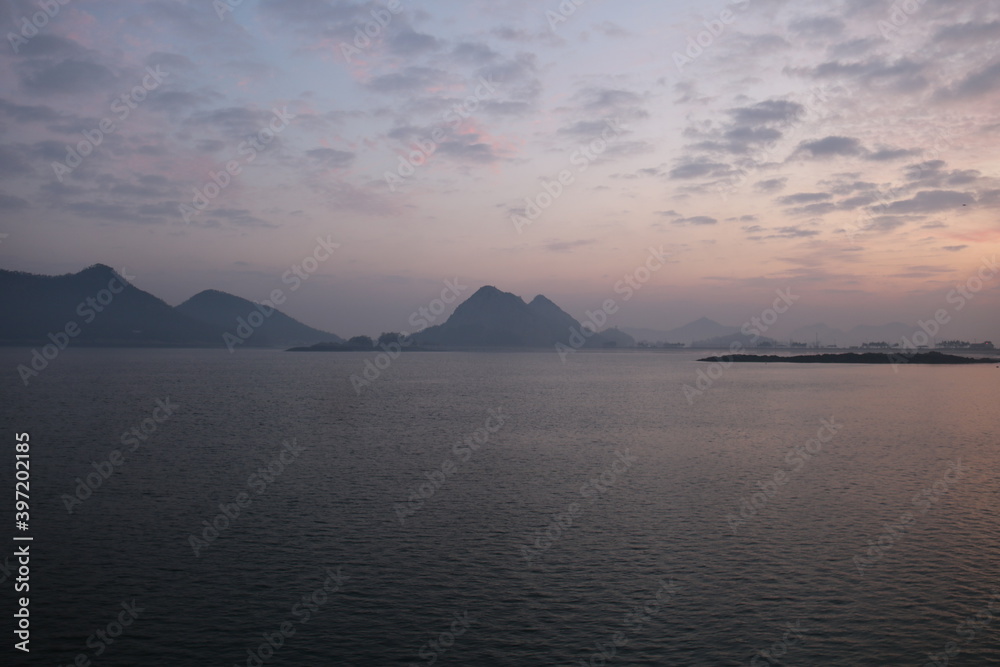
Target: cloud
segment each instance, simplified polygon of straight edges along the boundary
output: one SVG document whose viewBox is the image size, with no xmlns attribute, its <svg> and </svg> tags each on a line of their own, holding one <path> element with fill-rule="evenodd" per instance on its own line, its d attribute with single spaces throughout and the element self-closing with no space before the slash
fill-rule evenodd
<svg viewBox="0 0 1000 667">
<path fill-rule="evenodd" d="M 890 161 L 904 158 L 915 157 L 919 155 L 921 151 L 914 149 L 902 149 L 886 147 L 882 147 L 877 150 L 869 153 L 865 155 L 865 159 L 871 161 Z"/>
<path fill-rule="evenodd" d="M 837 203 L 837 208 L 844 210 L 855 210 L 859 208 L 873 203 L 878 200 L 878 196 L 874 193 L 866 193 L 843 199 Z"/>
<path fill-rule="evenodd" d="M 922 188 L 927 189 L 949 189 L 961 186 L 969 186 L 984 185 L 988 187 L 994 187 L 992 179 L 985 178 L 980 171 L 973 169 L 957 170 L 947 170 L 945 161 L 933 160 L 905 166 L 904 175 L 908 182 L 905 188 L 910 189 Z"/>
<path fill-rule="evenodd" d="M 725 132 L 724 137 L 739 144 L 760 144 L 775 141 L 783 136 L 782 132 L 773 128 L 765 127 L 763 128 L 742 126 L 744 127 L 736 127 Z"/>
<path fill-rule="evenodd" d="M 787 123 L 797 120 L 804 114 L 805 108 L 798 103 L 782 100 L 767 100 L 748 107 L 743 107 L 731 109 L 727 112 L 733 117 L 734 122 L 739 125 L 757 125 L 773 123 Z"/>
<path fill-rule="evenodd" d="M 145 103 L 149 108 L 166 111 L 170 113 L 180 113 L 189 111 L 198 106 L 206 103 L 210 100 L 207 95 L 177 90 L 163 90 L 157 89 L 150 94 Z"/>
<path fill-rule="evenodd" d="M 950 252 L 959 252 L 969 247 L 968 245 L 958 245 L 954 246 L 946 246 L 941 249 Z"/>
<path fill-rule="evenodd" d="M 905 272 L 890 274 L 890 277 L 907 278 L 917 279 L 938 277 L 943 274 L 951 273 L 952 269 L 945 267 L 925 265 L 907 266 Z"/>
<path fill-rule="evenodd" d="M 608 121 L 596 120 L 590 121 L 579 121 L 558 130 L 559 134 L 565 134 L 588 138 L 600 137 L 603 132 L 608 129 Z"/>
<path fill-rule="evenodd" d="M 958 209 L 965 205 L 974 204 L 976 200 L 969 194 L 955 191 L 935 190 L 928 190 L 917 193 L 912 199 L 896 201 L 885 208 L 886 212 L 890 214 L 925 214 Z"/>
<path fill-rule="evenodd" d="M 805 230 L 798 226 L 786 226 L 775 229 L 776 233 L 766 238 L 808 238 L 816 236 L 820 234 L 820 232 L 813 230 Z"/>
<path fill-rule="evenodd" d="M 54 64 L 47 64 L 22 73 L 22 86 L 29 92 L 45 95 L 54 94 L 74 94 L 99 92 L 117 81 L 117 77 L 105 66 L 85 60 L 66 59 Z"/>
<path fill-rule="evenodd" d="M 32 38 L 25 44 L 21 44 L 17 53 L 23 57 L 31 58 L 46 57 L 79 57 L 86 54 L 87 50 L 74 40 L 47 33 L 41 33 Z"/>
<path fill-rule="evenodd" d="M 840 19 L 834 17 L 824 16 L 798 19 L 792 22 L 789 26 L 790 30 L 803 37 L 813 39 L 831 37 L 835 37 L 843 32 L 846 26 Z"/>
<path fill-rule="evenodd" d="M 147 65 L 154 67 L 158 66 L 169 72 L 173 70 L 192 70 L 196 69 L 195 64 L 186 56 L 180 54 L 156 51 L 147 56 L 145 61 Z"/>
<path fill-rule="evenodd" d="M 457 135 L 452 140 L 442 142 L 437 149 L 441 154 L 451 156 L 465 161 L 481 163 L 492 163 L 502 158 L 491 144 L 479 141 L 479 134 L 472 133 Z"/>
<path fill-rule="evenodd" d="M 1000 21 L 992 21 L 990 22 L 970 22 L 948 25 L 939 29 L 933 37 L 933 42 L 965 45 L 982 41 L 991 41 L 1000 39 Z"/>
<path fill-rule="evenodd" d="M 960 81 L 947 88 L 943 88 L 936 93 L 936 98 L 940 100 L 950 99 L 955 100 L 977 98 L 997 90 L 1000 85 L 1000 60 L 976 72 L 970 74 Z"/>
<path fill-rule="evenodd" d="M 622 38 L 630 36 L 632 34 L 620 26 L 610 21 L 604 21 L 594 25 L 594 29 L 607 37 L 614 38 Z"/>
<path fill-rule="evenodd" d="M 547 251 L 554 252 L 569 252 L 576 248 L 594 244 L 597 242 L 596 239 L 587 239 L 568 242 L 550 242 L 544 246 Z"/>
<path fill-rule="evenodd" d="M 17 176 L 21 176 L 31 172 L 31 167 L 25 155 L 26 151 L 24 146 L 7 145 L 7 146 L 0 145 L 0 174 L 12 177 Z"/>
<path fill-rule="evenodd" d="M 486 43 L 468 42 L 461 42 L 455 46 L 451 53 L 454 60 L 458 62 L 472 62 L 482 66 L 498 58 L 499 54 L 491 48 Z"/>
<path fill-rule="evenodd" d="M 789 209 L 787 212 L 791 215 L 816 217 L 823 216 L 838 210 L 838 205 L 828 202 L 820 202 Z"/>
<path fill-rule="evenodd" d="M 668 177 L 675 180 L 688 180 L 706 177 L 715 178 L 724 178 L 736 174 L 736 167 L 724 161 L 736 156 L 734 165 L 753 170 L 767 168 L 767 164 L 761 164 L 760 152 L 767 154 L 784 135 L 784 128 L 802 119 L 806 108 L 796 102 L 780 99 L 769 99 L 757 103 L 729 108 L 725 110 L 726 117 L 719 123 L 705 121 L 689 125 L 683 135 L 700 140 L 686 146 L 693 154 L 678 159 Z M 777 189 L 778 183 L 775 178 L 773 184 Z"/>
<path fill-rule="evenodd" d="M 755 182 L 754 188 L 759 192 L 767 194 L 775 193 L 781 191 L 786 187 L 789 178 L 781 177 Z"/>
<path fill-rule="evenodd" d="M 780 204 L 785 206 L 805 204 L 824 201 L 831 199 L 831 194 L 816 192 L 814 193 L 799 193 L 778 198 L 776 201 Z"/>
<path fill-rule="evenodd" d="M 416 32 L 409 28 L 405 28 L 397 33 L 389 40 L 390 50 L 397 55 L 406 56 L 414 56 L 426 52 L 435 50 L 441 45 L 438 39 L 428 34 Z"/>
<path fill-rule="evenodd" d="M 705 176 L 723 176 L 730 173 L 731 169 L 728 164 L 699 159 L 686 161 L 672 169 L 669 173 L 669 178 L 678 180 L 699 178 Z"/>
<path fill-rule="evenodd" d="M 842 156 L 857 156 L 865 152 L 858 139 L 841 136 L 829 136 L 819 140 L 802 142 L 793 155 L 802 155 L 816 159 L 820 158 Z"/>
<path fill-rule="evenodd" d="M 861 231 L 869 232 L 884 233 L 892 231 L 910 222 L 909 218 L 903 216 L 883 215 L 874 218 L 860 227 Z"/>
<path fill-rule="evenodd" d="M 811 238 L 820 235 L 820 231 L 804 229 L 800 226 L 784 226 L 771 229 L 763 227 L 759 225 L 754 225 L 742 228 L 748 235 L 748 240 L 760 241 L 772 239 L 794 239 Z"/>
<path fill-rule="evenodd" d="M 339 150 L 328 148 L 318 148 L 305 151 L 307 155 L 321 163 L 326 167 L 333 168 L 345 167 L 349 165 L 354 161 L 356 154 L 352 152 Z"/>
<path fill-rule="evenodd" d="M 673 221 L 672 224 L 685 226 L 690 225 L 700 226 L 713 225 L 717 224 L 718 220 L 715 218 L 707 216 L 692 216 L 694 217 L 682 218 Z"/>
<path fill-rule="evenodd" d="M 532 33 L 522 28 L 516 28 L 509 26 L 499 26 L 491 30 L 492 34 L 503 40 L 512 42 L 525 43 L 534 41 L 535 37 Z"/>
<path fill-rule="evenodd" d="M 929 86 L 929 81 L 924 75 L 928 65 L 905 58 L 889 62 L 877 56 L 864 61 L 853 62 L 829 61 L 812 68 L 800 68 L 788 67 L 785 71 L 790 74 L 803 76 L 814 79 L 855 80 L 869 88 L 882 89 L 894 92 L 907 93 L 919 92 Z"/>
<path fill-rule="evenodd" d="M 482 105 L 482 109 L 484 113 L 499 116 L 517 117 L 527 115 L 535 110 L 535 105 L 527 101 L 499 101 L 487 100 Z"/>
<path fill-rule="evenodd" d="M 188 124 L 209 126 L 238 134 L 243 134 L 258 131 L 267 120 L 271 112 L 255 110 L 250 108 L 239 106 L 230 106 L 202 112 L 188 119 Z"/>
<path fill-rule="evenodd" d="M 573 105 L 567 109 L 572 115 L 581 119 L 566 130 L 571 132 L 574 125 L 585 129 L 589 124 L 596 127 L 605 120 L 614 119 L 619 122 L 647 119 L 650 114 L 644 107 L 645 99 L 635 92 L 620 88 L 612 88 L 596 86 L 587 86 L 577 91 L 572 98 Z"/>
<path fill-rule="evenodd" d="M 46 122 L 56 120 L 63 118 L 61 114 L 51 107 L 42 105 L 22 105 L 0 98 L 0 113 L 11 120 L 21 123 L 40 122 Z"/>
<path fill-rule="evenodd" d="M 643 98 L 630 91 L 619 89 L 597 88 L 588 88 L 579 92 L 578 96 L 586 100 L 584 108 L 589 110 L 602 111 L 612 110 L 625 106 L 632 106 L 640 103 Z"/>
<path fill-rule="evenodd" d="M 371 79 L 367 84 L 368 89 L 381 93 L 410 93 L 428 90 L 437 86 L 445 85 L 449 78 L 448 73 L 443 70 L 436 68 L 417 66 L 408 66 L 399 72 L 377 76 Z"/>
<path fill-rule="evenodd" d="M 20 210 L 28 207 L 29 202 L 19 197 L 0 193 L 0 210 L 13 211 Z"/>
<path fill-rule="evenodd" d="M 858 57 L 866 54 L 879 45 L 882 40 L 871 38 L 856 38 L 833 45 L 828 50 L 829 55 L 834 58 L 841 58 Z"/>
<path fill-rule="evenodd" d="M 262 219 L 253 214 L 250 210 L 239 208 L 219 208 L 206 211 L 206 215 L 211 222 L 220 221 L 238 227 L 257 227 L 276 228 L 277 226 Z"/>
</svg>

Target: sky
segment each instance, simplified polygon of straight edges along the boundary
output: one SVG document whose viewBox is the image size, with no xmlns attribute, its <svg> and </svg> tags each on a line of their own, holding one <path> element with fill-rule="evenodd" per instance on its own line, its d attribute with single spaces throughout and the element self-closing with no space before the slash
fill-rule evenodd
<svg viewBox="0 0 1000 667">
<path fill-rule="evenodd" d="M 258 302 L 281 289 L 284 313 L 342 336 L 406 329 L 410 316 L 457 283 L 461 301 L 485 284 L 531 299 L 541 292 L 579 319 L 614 300 L 608 325 L 672 329 L 704 315 L 735 327 L 772 307 L 778 290 L 796 297 L 772 333 L 821 322 L 840 329 L 897 321 L 915 325 L 946 312 L 945 336 L 1000 340 L 1000 274 L 988 264 L 1000 248 L 1000 6 L 993 2 L 942 0 L 735 1 L 460 0 L 191 0 L 5 0 L 0 62 L 0 268 L 51 274 L 72 273 L 99 261 L 128 274 L 134 284 L 175 305 L 204 289 L 221 289 Z"/>
</svg>

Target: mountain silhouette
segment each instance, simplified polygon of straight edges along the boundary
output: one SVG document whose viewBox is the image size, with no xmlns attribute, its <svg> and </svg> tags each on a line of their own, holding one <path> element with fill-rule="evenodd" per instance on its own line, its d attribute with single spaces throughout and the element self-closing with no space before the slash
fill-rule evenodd
<svg viewBox="0 0 1000 667">
<path fill-rule="evenodd" d="M 96 264 L 75 274 L 46 276 L 0 269 L 0 342 L 7 344 L 46 344 L 52 342 L 50 335 L 60 336 L 72 332 L 71 344 L 141 346 L 152 345 L 211 346 L 222 345 L 221 339 L 210 327 L 179 312 L 160 299 L 132 285 L 112 268 L 102 264 Z"/>
<path fill-rule="evenodd" d="M 242 337 L 246 346 L 263 347 L 285 347 L 301 345 L 310 345 L 321 342 L 344 342 L 339 336 L 310 327 L 267 305 L 262 308 L 252 301 L 219 290 L 204 290 L 176 307 L 177 311 L 212 328 L 216 339 L 221 342 L 223 334 L 227 333 Z M 248 331 L 252 333 L 247 338 L 242 335 Z M 254 319 L 251 323 L 248 319 L 255 312 Z M 263 319 L 259 326 L 252 326 Z"/>
<path fill-rule="evenodd" d="M 580 323 L 543 295 L 538 295 L 529 304 L 516 295 L 502 291 L 493 286 L 484 286 L 457 307 L 445 323 L 428 328 L 413 335 L 415 343 L 424 346 L 476 347 L 552 347 L 558 342 L 568 346 L 573 331 L 582 332 Z M 616 335 L 595 334 L 587 338 L 584 347 L 595 348 L 621 344 L 623 333 Z"/>
</svg>

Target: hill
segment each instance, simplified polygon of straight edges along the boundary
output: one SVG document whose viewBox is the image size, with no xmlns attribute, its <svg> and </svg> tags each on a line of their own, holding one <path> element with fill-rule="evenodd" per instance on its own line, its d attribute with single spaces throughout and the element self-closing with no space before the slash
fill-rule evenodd
<svg viewBox="0 0 1000 667">
<path fill-rule="evenodd" d="M 216 290 L 204 290 L 176 307 L 177 311 L 210 327 L 215 334 L 215 339 L 221 341 L 225 333 L 241 337 L 245 345 L 257 347 L 283 347 L 307 345 L 323 342 L 343 342 L 342 337 L 310 327 L 276 309 L 258 304 L 234 295 Z M 249 336 L 243 335 L 249 331 Z"/>
<path fill-rule="evenodd" d="M 559 343 L 567 344 L 572 332 L 581 330 L 580 323 L 543 295 L 538 295 L 529 304 L 516 295 L 502 291 L 492 286 L 484 286 L 458 306 L 446 322 L 426 329 L 413 335 L 414 343 L 424 346 L 474 347 L 549 347 Z M 608 335 L 599 333 L 588 338 L 584 347 L 595 348 L 618 345 L 627 340 L 621 332 Z"/>
<path fill-rule="evenodd" d="M 96 264 L 75 274 L 48 276 L 19 272 L 0 270 L 0 343 L 31 345 L 52 342 L 49 335 L 70 334 L 73 344 L 124 346 L 220 346 L 221 339 L 212 328 L 179 312 L 160 299 L 131 285 L 128 280 L 106 265 Z"/>
</svg>

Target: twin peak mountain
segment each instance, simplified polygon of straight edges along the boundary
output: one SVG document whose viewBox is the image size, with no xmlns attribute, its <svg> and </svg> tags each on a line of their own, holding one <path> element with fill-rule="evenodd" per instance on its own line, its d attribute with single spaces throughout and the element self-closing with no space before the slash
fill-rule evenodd
<svg viewBox="0 0 1000 667">
<path fill-rule="evenodd" d="M 592 329 L 583 325 L 543 295 L 538 295 L 529 304 L 516 295 L 502 291 L 492 286 L 484 286 L 456 308 L 445 323 L 430 327 L 412 336 L 418 345 L 458 347 L 550 347 L 558 343 L 567 344 L 573 333 L 585 340 L 583 346 L 589 348 L 634 346 L 635 340 L 617 329 L 609 329 L 591 335 Z"/>
</svg>

